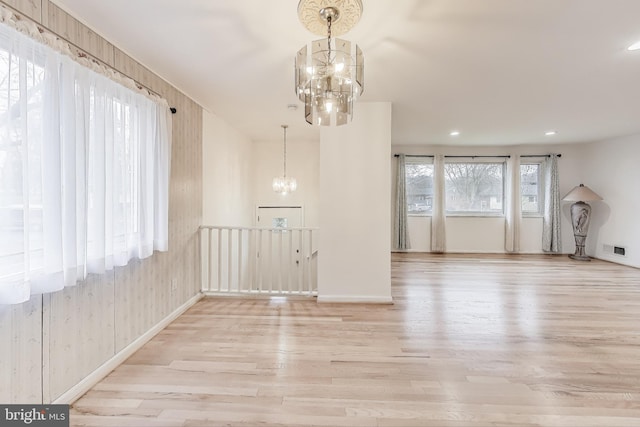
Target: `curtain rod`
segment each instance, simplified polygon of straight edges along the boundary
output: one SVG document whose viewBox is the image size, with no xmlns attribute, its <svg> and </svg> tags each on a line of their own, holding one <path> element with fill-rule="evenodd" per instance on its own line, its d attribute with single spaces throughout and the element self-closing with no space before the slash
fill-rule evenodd
<svg viewBox="0 0 640 427">
<path fill-rule="evenodd" d="M 498 155 L 494 156 L 484 155 L 446 155 L 443 157 L 448 158 L 509 158 L 512 156 L 508 155 Z M 434 155 L 405 155 L 405 157 L 434 157 Z M 399 157 L 399 154 L 394 154 L 394 157 Z"/>
<path fill-rule="evenodd" d="M 481 155 L 472 155 L 468 156 L 456 155 L 445 155 L 444 158 L 510 158 L 510 155 L 499 155 L 495 156 Z M 527 158 L 532 157 L 551 157 L 551 154 L 543 154 L 539 155 L 522 155 L 518 156 Z M 405 157 L 424 157 L 431 158 L 435 155 L 405 155 Z M 399 157 L 399 154 L 394 154 L 394 157 Z M 562 156 L 561 154 L 557 154 L 558 158 Z"/>
<path fill-rule="evenodd" d="M 435 156 L 433 155 L 405 155 L 405 157 L 427 157 L 431 158 Z M 396 157 L 399 157 L 399 154 L 395 154 L 392 156 Z"/>
<path fill-rule="evenodd" d="M 526 157 L 524 158 L 535 157 L 546 157 L 548 158 L 552 156 L 552 154 L 545 154 L 541 155 L 520 155 L 520 157 Z M 557 157 L 562 157 L 562 155 L 561 154 L 557 154 Z"/>
<path fill-rule="evenodd" d="M 508 155 L 446 155 L 443 157 L 448 158 L 498 158 L 509 158 L 512 156 Z"/>
<path fill-rule="evenodd" d="M 29 21 L 36 25 L 41 32 L 47 32 L 57 37 L 94 61 L 99 63 L 108 68 L 131 80 L 140 87 L 161 98 L 165 98 L 162 95 L 136 80 L 127 74 L 117 69 L 81 47 L 67 39 L 47 26 L 44 25 L 36 21 L 14 7 L 4 3 L 0 5 L 12 11 L 22 19 Z M 170 107 L 171 114 L 176 114 L 177 110 L 175 107 Z M 95 33 L 100 37 L 102 37 Z"/>
</svg>

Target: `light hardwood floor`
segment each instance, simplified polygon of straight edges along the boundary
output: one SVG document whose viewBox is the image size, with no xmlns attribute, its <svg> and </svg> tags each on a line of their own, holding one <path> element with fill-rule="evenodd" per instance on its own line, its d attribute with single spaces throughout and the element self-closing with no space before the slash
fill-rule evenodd
<svg viewBox="0 0 640 427">
<path fill-rule="evenodd" d="M 640 270 L 595 260 L 589 263 L 573 261 L 564 256 L 538 256 L 394 254 L 392 267 L 394 305 L 352 305 L 316 304 L 314 300 L 205 299 L 184 314 L 76 403 L 71 416 L 72 426 L 154 426 L 183 427 L 236 426 L 520 426 L 640 426 Z"/>
</svg>

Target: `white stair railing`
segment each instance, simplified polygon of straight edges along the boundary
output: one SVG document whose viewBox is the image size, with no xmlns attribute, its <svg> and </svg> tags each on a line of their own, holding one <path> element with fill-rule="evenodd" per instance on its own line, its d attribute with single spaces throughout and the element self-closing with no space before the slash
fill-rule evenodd
<svg viewBox="0 0 640 427">
<path fill-rule="evenodd" d="M 200 226 L 202 292 L 206 294 L 255 294 L 278 295 L 317 295 L 317 248 L 317 229 L 309 228 L 267 228 L 245 227 Z"/>
</svg>

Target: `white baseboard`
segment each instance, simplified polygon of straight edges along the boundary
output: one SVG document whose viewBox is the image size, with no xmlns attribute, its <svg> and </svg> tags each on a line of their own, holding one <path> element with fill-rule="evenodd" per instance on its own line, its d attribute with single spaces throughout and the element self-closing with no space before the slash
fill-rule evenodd
<svg viewBox="0 0 640 427">
<path fill-rule="evenodd" d="M 387 297 L 381 296 L 353 296 L 331 295 L 320 295 L 316 298 L 318 303 L 355 303 L 378 304 L 393 304 L 393 300 L 391 296 Z"/>
<path fill-rule="evenodd" d="M 95 370 L 74 386 L 68 390 L 52 402 L 54 404 L 72 404 L 110 373 L 172 322 L 202 298 L 203 294 L 199 293 L 183 304 L 145 333 L 123 349 Z"/>
<path fill-rule="evenodd" d="M 595 256 L 591 256 L 591 258 L 606 262 L 608 262 L 616 264 L 634 268 L 640 268 L 640 266 L 634 264 L 628 261 L 628 259 L 619 259 L 606 257 Z M 626 258 L 626 255 L 625 257 L 622 258 Z"/>
<path fill-rule="evenodd" d="M 285 294 L 287 293 L 276 294 L 265 292 L 227 292 L 207 291 L 203 291 L 203 296 L 215 298 L 246 299 L 267 299 L 276 298 L 297 299 L 302 300 L 314 298 L 318 295 L 314 292 L 310 294 L 307 292 L 295 293 Z"/>
<path fill-rule="evenodd" d="M 401 251 L 393 250 L 392 253 L 396 253 L 401 254 L 405 253 L 410 254 L 426 254 L 445 255 L 450 254 L 454 255 L 467 254 L 479 255 L 486 254 L 498 254 L 508 255 L 512 254 L 519 255 L 568 255 L 574 252 L 569 252 L 553 253 L 541 251 L 521 251 L 512 253 L 504 251 L 494 251 L 476 250 L 454 251 L 447 251 L 443 253 L 434 253 L 430 251 L 426 250 L 411 250 Z"/>
</svg>

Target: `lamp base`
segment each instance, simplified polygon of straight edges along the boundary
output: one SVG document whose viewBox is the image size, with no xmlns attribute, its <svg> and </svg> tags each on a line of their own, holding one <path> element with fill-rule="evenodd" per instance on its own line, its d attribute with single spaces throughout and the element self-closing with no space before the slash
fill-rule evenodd
<svg viewBox="0 0 640 427">
<path fill-rule="evenodd" d="M 585 246 L 590 219 L 591 208 L 588 204 L 581 201 L 578 201 L 571 206 L 571 215 L 575 241 L 576 248 L 575 249 L 575 253 L 568 256 L 572 259 L 582 261 L 590 261 L 590 257 L 587 256 L 585 252 Z"/>
<path fill-rule="evenodd" d="M 568 257 L 575 260 L 582 261 L 591 261 L 591 258 L 588 256 L 579 255 L 573 254 L 569 254 Z"/>
</svg>

